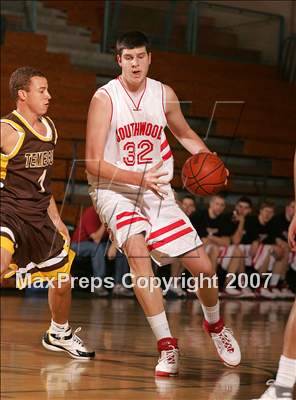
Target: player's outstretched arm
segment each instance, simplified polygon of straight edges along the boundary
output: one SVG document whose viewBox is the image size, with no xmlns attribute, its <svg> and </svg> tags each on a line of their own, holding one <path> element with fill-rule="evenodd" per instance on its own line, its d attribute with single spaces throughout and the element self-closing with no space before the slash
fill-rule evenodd
<svg viewBox="0 0 296 400">
<path fill-rule="evenodd" d="M 157 165 L 153 169 L 149 170 L 144 174 L 139 172 L 121 169 L 104 160 L 104 151 L 112 115 L 112 105 L 109 96 L 103 92 L 97 92 L 94 96 L 90 104 L 87 123 L 86 142 L 86 168 L 89 173 L 94 176 L 125 184 L 129 184 L 144 187 L 150 190 L 165 194 L 159 185 L 164 183 L 163 177 L 167 173 L 158 171 L 161 165 Z"/>
<path fill-rule="evenodd" d="M 199 137 L 196 132 L 192 130 L 186 121 L 181 110 L 179 101 L 173 89 L 164 84 L 166 96 L 166 109 L 165 109 L 168 126 L 172 133 L 183 146 L 184 148 L 192 154 L 195 154 L 201 152 L 210 152 L 210 151 L 205 144 Z"/>
</svg>

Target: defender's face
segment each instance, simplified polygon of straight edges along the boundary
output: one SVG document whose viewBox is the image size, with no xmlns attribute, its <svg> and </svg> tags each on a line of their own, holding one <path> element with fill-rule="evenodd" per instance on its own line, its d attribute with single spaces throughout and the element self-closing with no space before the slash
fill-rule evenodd
<svg viewBox="0 0 296 400">
<path fill-rule="evenodd" d="M 140 85 L 146 77 L 148 72 L 151 61 L 151 53 L 147 54 L 146 46 L 132 49 L 123 49 L 122 54 L 117 56 L 117 60 L 119 65 L 122 69 L 122 75 L 130 84 L 135 85 Z"/>
<path fill-rule="evenodd" d="M 36 77 L 31 77 L 30 82 L 29 89 L 28 91 L 22 90 L 19 91 L 19 98 L 24 101 L 24 102 L 31 110 L 33 112 L 40 116 L 46 114 L 49 106 L 49 102 L 52 96 L 49 94 L 48 87 L 47 79 L 43 77 Z"/>
</svg>

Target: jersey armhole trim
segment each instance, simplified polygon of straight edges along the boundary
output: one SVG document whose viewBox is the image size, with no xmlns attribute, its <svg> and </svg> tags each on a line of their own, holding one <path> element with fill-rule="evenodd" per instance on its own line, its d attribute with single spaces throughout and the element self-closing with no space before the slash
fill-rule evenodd
<svg viewBox="0 0 296 400">
<path fill-rule="evenodd" d="M 54 144 L 56 144 L 58 139 L 58 135 L 56 127 L 53 121 L 49 116 L 47 116 L 43 117 L 48 120 L 52 125 L 53 126 L 55 135 Z"/>
<path fill-rule="evenodd" d="M 113 104 L 112 99 L 108 91 L 104 88 L 101 88 L 97 91 L 104 91 L 108 96 L 110 100 L 111 104 L 111 112 L 110 123 L 112 122 L 113 114 Z"/>
<path fill-rule="evenodd" d="M 19 125 L 13 121 L 5 119 L 1 119 L 0 122 L 2 123 L 6 123 L 8 124 L 19 133 L 19 137 L 16 144 L 11 152 L 8 154 L 1 153 L 1 158 L 8 160 L 13 158 L 19 151 L 21 146 L 22 146 L 25 136 L 25 132 L 23 128 Z"/>
</svg>

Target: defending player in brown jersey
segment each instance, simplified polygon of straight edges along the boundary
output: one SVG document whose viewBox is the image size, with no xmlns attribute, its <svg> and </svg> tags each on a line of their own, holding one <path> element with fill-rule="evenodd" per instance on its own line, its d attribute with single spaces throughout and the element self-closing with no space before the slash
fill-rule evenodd
<svg viewBox="0 0 296 400">
<path fill-rule="evenodd" d="M 86 349 L 83 343 L 71 329 L 68 323 L 68 319 L 71 301 L 70 269 L 74 254 L 69 248 L 69 234 L 59 215 L 55 202 L 50 190 L 50 179 L 54 153 L 54 149 L 57 139 L 57 132 L 51 119 L 45 115 L 47 111 L 51 97 L 48 90 L 47 78 L 41 72 L 30 67 L 21 67 L 12 73 L 9 84 L 11 94 L 16 102 L 16 109 L 1 120 L 1 179 L 0 183 L 1 205 L 0 237 L 1 251 L 1 281 L 16 273 L 19 288 L 37 280 L 49 280 L 51 284 L 48 291 L 48 297 L 52 318 L 51 325 L 42 340 L 43 347 L 55 351 L 65 351 L 74 358 L 87 359 L 94 357 L 95 353 Z M 62 278 L 59 283 L 58 277 Z"/>
</svg>

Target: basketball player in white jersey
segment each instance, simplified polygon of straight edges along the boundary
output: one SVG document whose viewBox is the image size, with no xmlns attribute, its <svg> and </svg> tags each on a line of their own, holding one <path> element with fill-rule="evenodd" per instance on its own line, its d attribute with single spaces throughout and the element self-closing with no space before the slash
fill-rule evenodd
<svg viewBox="0 0 296 400">
<path fill-rule="evenodd" d="M 176 203 L 172 189 L 169 183 L 173 175 L 173 157 L 163 129 L 168 126 L 174 135 L 191 154 L 209 150 L 195 132 L 191 130 L 182 114 L 178 100 L 173 90 L 160 82 L 147 78 L 151 57 L 149 42 L 145 35 L 140 32 L 130 32 L 123 35 L 116 43 L 117 61 L 122 70 L 121 75 L 101 88 L 95 93 L 91 102 L 88 115 L 86 149 L 86 165 L 91 187 L 91 195 L 96 209 L 102 219 L 108 226 L 116 246 L 127 255 L 135 286 L 134 291 L 158 342 L 158 348 L 160 355 L 155 371 L 156 375 L 165 376 L 173 376 L 177 374 L 179 353 L 177 339 L 172 336 L 165 313 L 161 289 L 154 286 L 145 286 L 142 277 L 146 278 L 145 283 L 153 276 L 150 255 L 159 266 L 169 263 L 176 256 L 195 278 L 202 273 L 207 277 L 214 277 L 214 271 L 200 239 L 186 215 Z M 241 359 L 240 349 L 230 330 L 225 327 L 219 312 L 218 289 L 206 284 L 197 291 L 205 316 L 204 327 L 212 339 L 223 362 L 232 367 L 238 365 Z"/>
<path fill-rule="evenodd" d="M 296 382 L 296 347 L 295 343 L 296 331 L 296 299 L 295 299 L 289 316 L 284 335 L 284 340 L 283 351 L 280 360 L 275 381 L 269 381 L 271 385 L 262 396 L 258 400 L 293 400 L 293 388 Z M 289 227 L 288 240 L 292 252 L 296 252 L 296 208 L 294 215 Z M 295 151 L 294 160 L 294 181 L 295 201 L 296 199 L 296 153 Z"/>
</svg>

